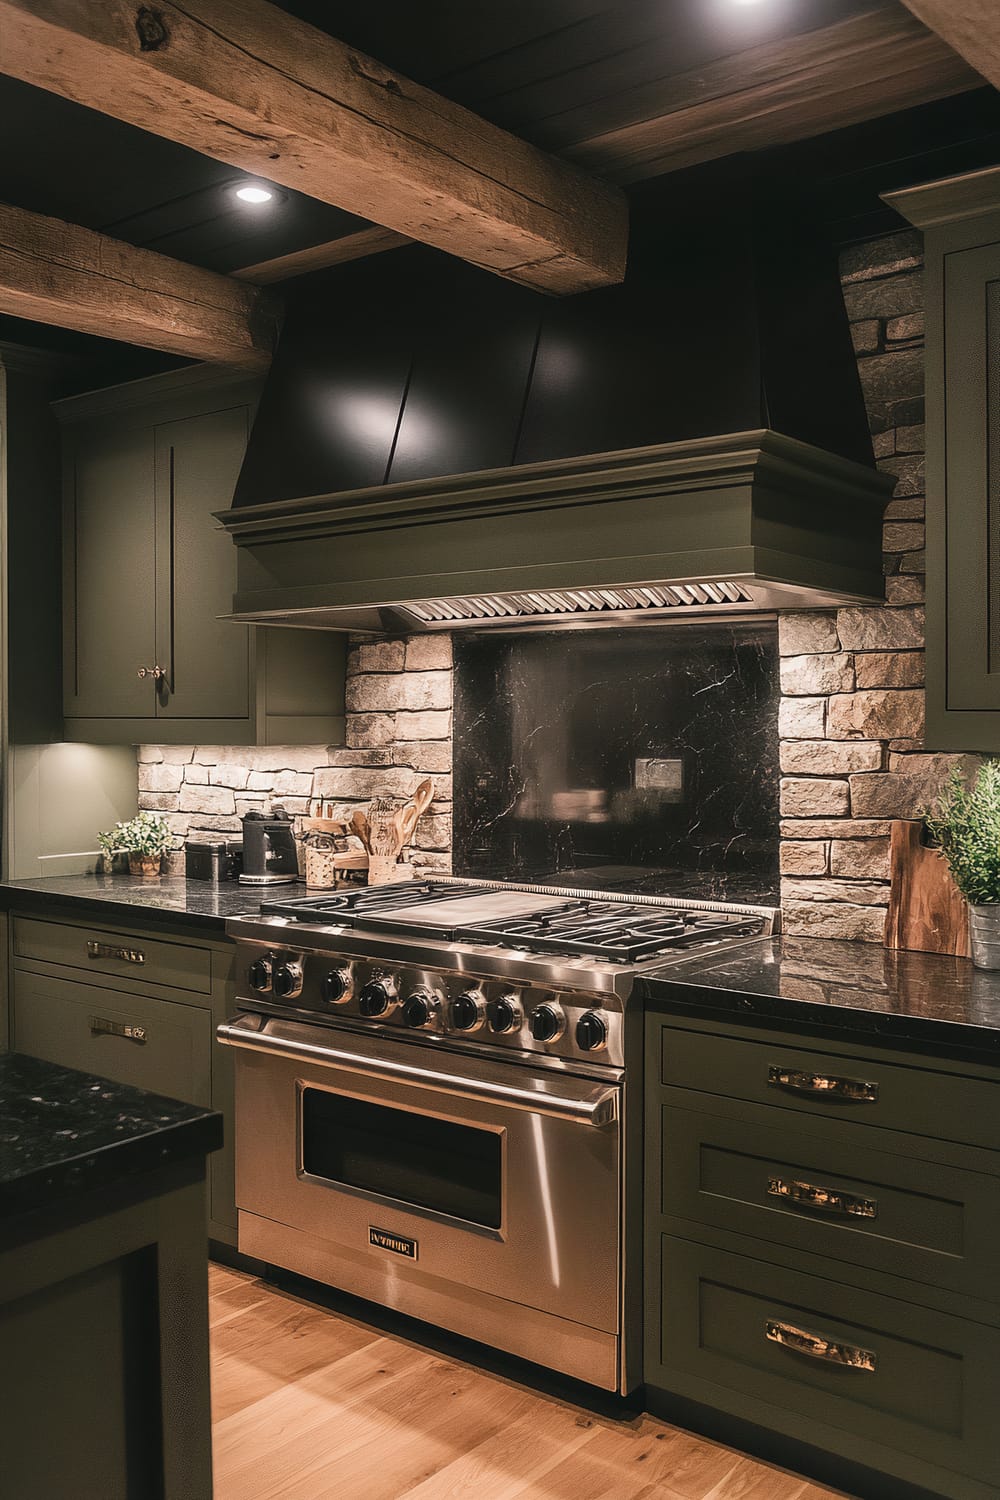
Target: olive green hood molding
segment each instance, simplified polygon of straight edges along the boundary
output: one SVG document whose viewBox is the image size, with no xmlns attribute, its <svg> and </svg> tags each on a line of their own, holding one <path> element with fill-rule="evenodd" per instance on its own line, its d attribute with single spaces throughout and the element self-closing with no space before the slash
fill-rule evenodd
<svg viewBox="0 0 1000 1500">
<path fill-rule="evenodd" d="M 881 521 L 895 479 L 767 429 L 237 508 L 217 515 L 240 549 L 234 621 L 381 633 L 470 628 L 530 629 L 661 620 L 882 601 Z"/>
</svg>

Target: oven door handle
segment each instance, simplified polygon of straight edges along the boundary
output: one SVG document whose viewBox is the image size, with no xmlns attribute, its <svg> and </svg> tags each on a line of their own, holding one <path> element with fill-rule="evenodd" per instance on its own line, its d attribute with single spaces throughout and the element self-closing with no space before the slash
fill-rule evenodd
<svg viewBox="0 0 1000 1500">
<path fill-rule="evenodd" d="M 511 1107 L 592 1127 L 603 1127 L 618 1120 L 620 1086 L 559 1076 L 560 1092 L 523 1087 L 489 1076 L 476 1058 L 468 1058 L 468 1073 L 445 1072 L 438 1067 L 417 1065 L 392 1057 L 377 1057 L 353 1048 L 337 1035 L 323 1029 L 254 1015 L 242 1015 L 218 1025 L 216 1035 L 221 1045 L 343 1069 L 370 1078 L 415 1085 L 455 1097 Z"/>
</svg>

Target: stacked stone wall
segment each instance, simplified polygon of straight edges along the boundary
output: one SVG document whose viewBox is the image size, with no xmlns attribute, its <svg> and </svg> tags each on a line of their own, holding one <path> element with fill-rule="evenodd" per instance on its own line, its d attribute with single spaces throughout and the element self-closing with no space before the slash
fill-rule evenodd
<svg viewBox="0 0 1000 1500">
<path fill-rule="evenodd" d="M 884 514 L 883 538 L 886 606 L 784 614 L 779 622 L 782 903 L 786 932 L 881 941 L 888 898 L 890 821 L 919 816 L 954 764 L 972 770 L 975 757 L 924 752 L 924 520 L 923 267 L 920 235 L 908 232 L 850 249 L 841 259 L 842 284 L 879 468 L 896 476 L 896 488 Z"/>
<path fill-rule="evenodd" d="M 445 634 L 393 640 L 353 640 L 348 654 L 346 746 L 268 747 L 178 746 L 143 745 L 138 748 L 139 808 L 161 812 L 179 838 L 202 833 L 239 833 L 243 814 L 279 803 L 292 815 L 306 815 L 314 798 L 333 802 L 335 816 L 345 818 L 378 795 L 406 799 L 426 775 L 434 777 L 435 799 L 417 825 L 412 844 L 414 864 L 426 869 L 450 869 L 452 814 L 452 640 Z"/>
</svg>

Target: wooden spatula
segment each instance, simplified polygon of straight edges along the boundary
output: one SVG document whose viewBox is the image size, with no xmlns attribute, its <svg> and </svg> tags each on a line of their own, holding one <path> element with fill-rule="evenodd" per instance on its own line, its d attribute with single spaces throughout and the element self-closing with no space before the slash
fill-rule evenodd
<svg viewBox="0 0 1000 1500">
<path fill-rule="evenodd" d="M 371 852 L 368 820 L 364 812 L 360 809 L 356 809 L 352 814 L 350 821 L 350 825 L 353 831 L 357 835 L 366 851 Z"/>
<path fill-rule="evenodd" d="M 433 800 L 434 790 L 434 784 L 432 778 L 427 778 L 419 785 L 414 793 L 410 803 L 403 809 L 402 824 L 403 831 L 402 847 L 408 843 L 419 819 Z"/>
</svg>

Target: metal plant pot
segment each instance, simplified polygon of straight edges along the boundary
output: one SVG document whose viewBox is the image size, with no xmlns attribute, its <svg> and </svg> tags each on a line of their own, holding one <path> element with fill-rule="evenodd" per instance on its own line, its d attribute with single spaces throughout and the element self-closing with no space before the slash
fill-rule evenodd
<svg viewBox="0 0 1000 1500">
<path fill-rule="evenodd" d="M 1000 902 L 981 905 L 969 904 L 970 933 L 972 961 L 975 967 L 987 970 L 1000 970 Z"/>
</svg>

